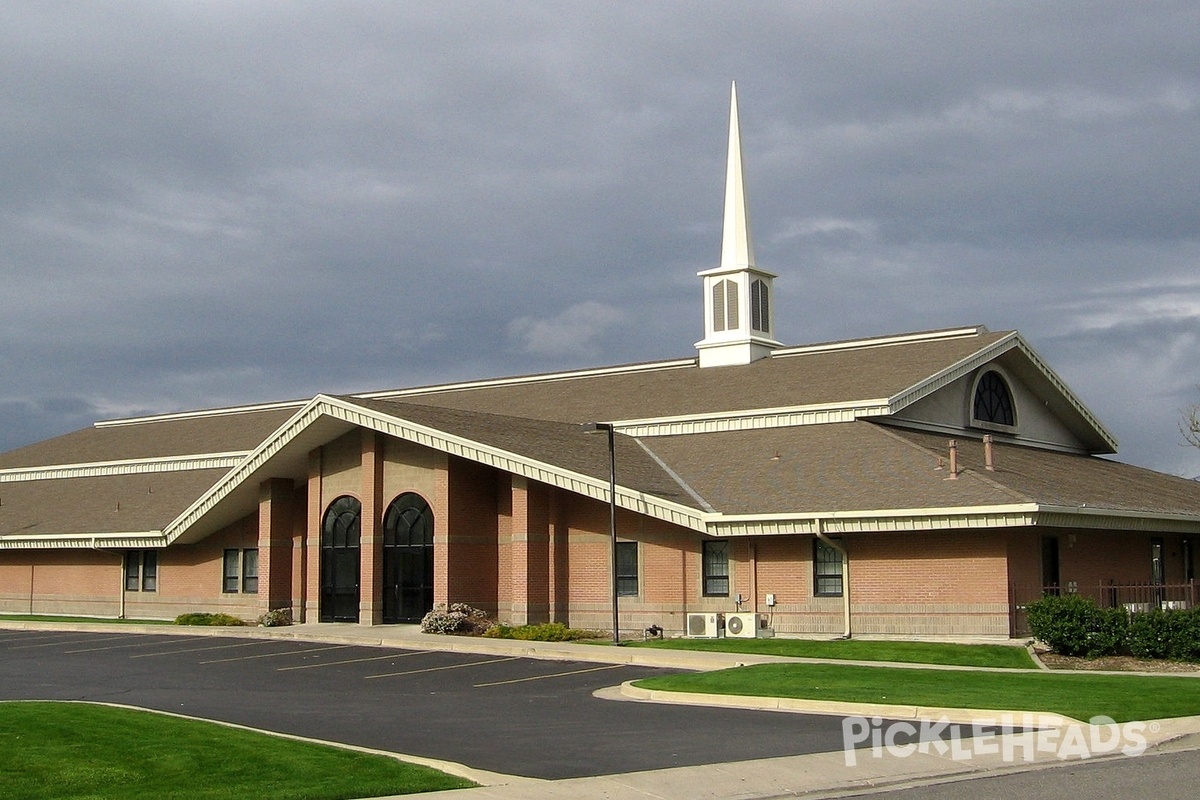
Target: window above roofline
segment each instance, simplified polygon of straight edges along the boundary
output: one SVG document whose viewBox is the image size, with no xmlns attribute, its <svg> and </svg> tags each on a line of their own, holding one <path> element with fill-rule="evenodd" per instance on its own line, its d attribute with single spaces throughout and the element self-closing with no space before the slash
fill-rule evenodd
<svg viewBox="0 0 1200 800">
<path fill-rule="evenodd" d="M 1014 382 L 1004 369 L 995 363 L 989 363 L 980 368 L 971 383 L 971 389 L 967 396 L 969 426 L 974 428 L 1007 433 L 1016 433 L 1020 421 L 1015 394 L 1012 389 Z"/>
</svg>

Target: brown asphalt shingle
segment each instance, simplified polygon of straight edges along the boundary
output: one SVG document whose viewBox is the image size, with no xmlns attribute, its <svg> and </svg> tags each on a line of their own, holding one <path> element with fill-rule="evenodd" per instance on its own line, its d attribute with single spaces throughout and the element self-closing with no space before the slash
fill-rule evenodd
<svg viewBox="0 0 1200 800">
<path fill-rule="evenodd" d="M 0 454 L 0 469 L 36 466 L 93 463 L 97 462 L 251 450 L 296 412 L 296 408 L 235 413 L 87 428 Z"/>
<path fill-rule="evenodd" d="M 0 483 L 0 538 L 16 535 L 91 534 L 160 531 L 228 471 L 221 469 L 204 470 L 113 476 L 71 478 Z"/>
<path fill-rule="evenodd" d="M 1007 336 L 1011 332 L 990 332 L 957 338 L 767 358 L 745 365 L 701 369 L 697 366 L 605 375 L 581 376 L 552 381 L 462 389 L 449 389 L 396 397 L 400 402 L 569 422 L 623 420 L 889 398 Z"/>
</svg>

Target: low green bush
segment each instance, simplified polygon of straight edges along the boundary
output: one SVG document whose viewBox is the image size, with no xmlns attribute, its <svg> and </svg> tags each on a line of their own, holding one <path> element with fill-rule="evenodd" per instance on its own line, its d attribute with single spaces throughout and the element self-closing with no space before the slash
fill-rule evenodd
<svg viewBox="0 0 1200 800">
<path fill-rule="evenodd" d="M 554 642 L 573 641 L 598 638 L 602 635 L 598 631 L 571 628 L 560 622 L 511 626 L 498 623 L 488 628 L 483 635 L 490 638 L 497 638 L 534 641 Z"/>
<path fill-rule="evenodd" d="M 1075 594 L 1046 596 L 1029 604 L 1026 608 L 1029 627 L 1035 637 L 1062 655 L 1092 657 L 1115 654 L 1123 648 L 1128 626 L 1128 616 L 1124 609 L 1101 609 L 1091 599 Z"/>
<path fill-rule="evenodd" d="M 244 620 L 227 614 L 221 613 L 194 612 L 179 615 L 174 619 L 174 624 L 178 625 L 201 626 L 243 626 L 247 624 Z"/>
<path fill-rule="evenodd" d="M 1200 611 L 1194 608 L 1185 610 L 1153 610 L 1135 615 L 1130 623 L 1127 638 L 1128 649 L 1132 655 L 1143 658 L 1168 659 L 1187 661 L 1200 660 Z"/>
</svg>

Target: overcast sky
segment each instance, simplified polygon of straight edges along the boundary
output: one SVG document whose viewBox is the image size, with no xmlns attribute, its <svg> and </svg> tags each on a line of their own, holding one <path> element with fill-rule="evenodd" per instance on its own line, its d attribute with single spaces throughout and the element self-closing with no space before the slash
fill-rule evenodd
<svg viewBox="0 0 1200 800">
<path fill-rule="evenodd" d="M 1120 459 L 1189 477 L 1200 475 L 1200 450 L 1183 446 L 1179 410 L 1200 397 L 1200 3 L 987 3 L 983 2 L 505 3 L 19 2 L 0 4 L 0 451 L 112 417 L 688 356 L 702 335 L 700 278 L 719 258 L 729 84 L 736 78 L 757 264 L 775 272 L 778 338 L 792 344 L 974 324 L 1020 331 L 1121 441 Z"/>
</svg>

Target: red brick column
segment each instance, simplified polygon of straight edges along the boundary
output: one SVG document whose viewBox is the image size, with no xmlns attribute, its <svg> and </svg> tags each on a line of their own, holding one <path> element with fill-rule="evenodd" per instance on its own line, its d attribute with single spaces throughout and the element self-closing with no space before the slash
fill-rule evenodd
<svg viewBox="0 0 1200 800">
<path fill-rule="evenodd" d="M 258 603 L 261 613 L 274 608 L 283 608 L 291 605 L 292 507 L 293 482 L 288 479 L 271 478 L 260 484 L 258 527 Z"/>
<path fill-rule="evenodd" d="M 319 618 L 320 588 L 320 539 L 324 502 L 322 492 L 322 452 L 319 448 L 309 453 L 309 470 L 307 500 L 306 544 L 304 550 L 306 556 L 304 569 L 305 579 L 304 607 L 299 622 L 317 622 Z"/>
<path fill-rule="evenodd" d="M 531 485 L 524 477 L 514 475 L 511 479 L 512 504 L 511 573 L 512 623 L 517 624 L 549 622 L 549 559 L 550 555 L 549 516 L 549 493 L 547 487 L 535 483 Z"/>
<path fill-rule="evenodd" d="M 383 441 L 381 436 L 372 430 L 363 429 L 362 437 L 361 501 L 362 505 L 360 551 L 360 624 L 369 625 L 381 624 L 383 611 L 382 592 L 382 559 L 383 555 L 382 518 Z"/>
</svg>

